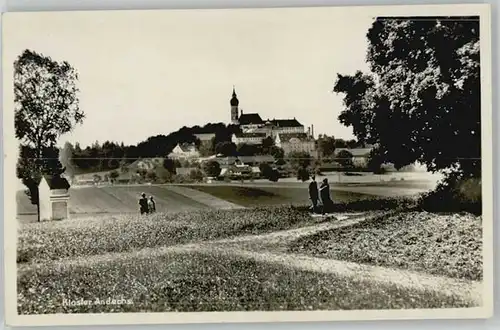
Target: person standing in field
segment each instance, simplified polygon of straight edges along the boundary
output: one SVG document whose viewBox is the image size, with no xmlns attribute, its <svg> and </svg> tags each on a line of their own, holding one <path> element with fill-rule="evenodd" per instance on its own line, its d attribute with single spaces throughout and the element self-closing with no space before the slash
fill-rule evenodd
<svg viewBox="0 0 500 330">
<path fill-rule="evenodd" d="M 156 211 L 156 207 L 155 202 L 153 198 L 153 196 L 150 196 L 148 201 L 148 205 L 149 213 L 154 213 Z"/>
<path fill-rule="evenodd" d="M 145 193 L 142 193 L 138 203 L 139 203 L 140 210 L 140 214 L 147 214 L 149 213 L 148 200 Z"/>
<path fill-rule="evenodd" d="M 309 190 L 309 197 L 311 201 L 312 206 L 311 207 L 313 213 L 316 213 L 318 204 L 319 196 L 318 188 L 317 183 L 315 179 L 315 176 L 312 176 L 311 179 L 308 190 Z"/>
<path fill-rule="evenodd" d="M 327 178 L 325 178 L 322 182 L 319 189 L 321 201 L 322 203 L 322 215 L 323 215 L 330 210 L 333 203 L 330 196 L 330 187 Z"/>
</svg>

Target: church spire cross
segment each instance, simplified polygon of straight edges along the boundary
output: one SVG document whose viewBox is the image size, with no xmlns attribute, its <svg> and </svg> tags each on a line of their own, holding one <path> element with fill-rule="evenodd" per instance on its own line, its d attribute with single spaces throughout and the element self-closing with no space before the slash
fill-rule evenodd
<svg viewBox="0 0 500 330">
<path fill-rule="evenodd" d="M 235 86 L 233 84 L 233 90 L 232 97 L 230 101 L 231 106 L 236 106 L 236 108 L 239 104 L 235 90 Z"/>
</svg>

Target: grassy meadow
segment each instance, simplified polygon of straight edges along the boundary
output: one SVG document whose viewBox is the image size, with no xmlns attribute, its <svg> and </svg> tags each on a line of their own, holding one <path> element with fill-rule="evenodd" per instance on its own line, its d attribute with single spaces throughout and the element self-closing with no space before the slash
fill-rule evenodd
<svg viewBox="0 0 500 330">
<path fill-rule="evenodd" d="M 293 207 L 270 207 L 247 210 L 220 210 L 184 212 L 175 214 L 158 213 L 146 216 L 134 215 L 103 215 L 64 221 L 41 223 L 33 223 L 21 225 L 18 237 L 17 259 L 19 263 L 36 263 L 54 260 L 131 251 L 226 238 L 241 235 L 257 234 L 279 230 L 295 228 L 313 223 L 307 212 L 301 211 Z"/>
<path fill-rule="evenodd" d="M 68 220 L 38 223 L 20 222 L 18 228 L 17 260 L 18 264 L 18 310 L 20 314 L 108 312 L 229 311 L 260 310 L 327 310 L 432 308 L 477 306 L 478 301 L 467 294 L 481 279 L 481 217 L 469 214 L 451 215 L 424 212 L 419 208 L 417 198 L 385 198 L 348 191 L 333 191 L 334 213 L 356 212 L 360 218 L 344 226 L 336 217 L 312 218 L 308 210 L 306 188 L 224 185 L 191 185 L 178 188 L 167 186 L 134 186 L 92 187 L 73 189 L 71 211 L 78 216 Z M 353 262 L 364 267 L 381 266 L 394 271 L 410 271 L 427 276 L 440 276 L 450 280 L 452 290 L 398 283 L 398 276 L 388 281 L 377 281 L 360 273 L 350 274 L 333 269 L 319 270 L 300 266 L 302 255 L 312 259 L 317 266 L 324 260 L 334 259 L 340 263 Z M 147 216 L 139 216 L 136 209 L 137 197 L 142 192 L 156 196 L 159 213 Z M 273 244 L 263 244 L 264 249 L 251 249 L 278 232 L 287 237 L 285 248 L 273 251 Z M 62 302 L 97 299 L 123 299 L 132 303 L 120 304 L 96 304 L 69 306 Z M 224 200 L 246 208 L 242 209 L 217 209 L 217 200 Z M 24 196 L 18 196 L 18 207 L 25 212 L 31 206 Z M 267 254 L 278 253 L 294 262 L 281 264 Z M 243 236 L 253 244 L 240 244 L 238 239 Z M 245 255 L 244 251 L 259 253 L 258 257 Z M 378 271 L 366 268 L 367 275 Z M 295 236 L 304 228 L 307 234 Z"/>
<path fill-rule="evenodd" d="M 424 212 L 402 212 L 397 214 L 361 223 L 345 228 L 334 229 L 298 239 L 290 247 L 289 252 L 311 255 L 317 257 L 381 266 L 413 270 L 432 274 L 478 281 L 482 280 L 483 265 L 482 260 L 482 226 L 481 217 L 470 214 L 435 214 Z"/>
<path fill-rule="evenodd" d="M 240 257 L 232 254 L 233 246 L 220 250 L 190 250 L 188 243 L 195 244 L 217 239 L 274 232 L 278 230 L 292 229 L 315 224 L 307 212 L 299 208 L 287 206 L 269 206 L 251 210 L 214 210 L 172 214 L 157 214 L 145 217 L 121 215 L 109 216 L 102 215 L 92 218 L 45 223 L 24 224 L 20 226 L 18 252 L 18 310 L 20 314 L 47 313 L 196 311 L 292 310 L 380 309 L 466 307 L 475 304 L 459 295 L 438 292 L 430 288 L 409 288 L 393 283 L 379 283 L 360 277 L 310 271 L 287 265 L 278 265 L 273 262 Z M 105 299 L 109 298 L 131 300 L 132 304 L 110 305 L 98 304 L 73 306 L 63 305 L 62 300 Z"/>
<path fill-rule="evenodd" d="M 437 293 L 432 290 L 409 290 L 398 286 L 373 283 L 362 278 L 352 278 L 306 271 L 269 263 L 237 258 L 224 254 L 186 253 L 171 252 L 137 257 L 131 254 L 94 261 L 94 256 L 84 264 L 61 263 L 57 266 L 32 267 L 22 270 L 18 278 L 19 298 L 18 309 L 21 314 L 42 313 L 131 312 L 243 311 L 296 310 L 339 310 L 468 307 L 471 303 L 458 297 Z M 63 306 L 62 299 L 97 299 L 113 297 L 117 299 L 129 299 L 134 303 L 119 305 Z"/>
</svg>

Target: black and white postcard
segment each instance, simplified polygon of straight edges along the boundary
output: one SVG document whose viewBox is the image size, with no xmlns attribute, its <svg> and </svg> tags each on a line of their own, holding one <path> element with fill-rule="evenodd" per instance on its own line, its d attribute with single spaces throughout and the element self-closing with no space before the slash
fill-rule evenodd
<svg viewBox="0 0 500 330">
<path fill-rule="evenodd" d="M 9 325 L 56 325 L 310 321 L 442 318 L 489 318 L 493 310 L 493 254 L 492 247 L 493 189 L 490 7 L 482 5 L 451 5 L 245 9 L 40 12 L 7 13 L 3 17 L 3 87 L 4 199 L 6 317 Z"/>
</svg>

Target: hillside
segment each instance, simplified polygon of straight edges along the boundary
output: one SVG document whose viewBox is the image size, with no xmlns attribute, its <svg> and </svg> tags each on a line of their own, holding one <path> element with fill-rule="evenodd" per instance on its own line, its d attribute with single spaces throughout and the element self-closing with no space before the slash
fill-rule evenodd
<svg viewBox="0 0 500 330">
<path fill-rule="evenodd" d="M 95 175 L 100 176 L 102 180 L 107 176 L 113 171 L 117 171 L 120 175 L 119 174 L 118 180 L 130 180 L 132 176 L 136 174 L 138 170 L 150 170 L 155 169 L 159 167 L 163 167 L 163 158 L 146 158 L 142 159 L 139 159 L 128 165 L 123 169 L 119 168 L 112 170 L 93 172 L 82 173 L 75 175 L 76 182 L 87 182 L 92 181 Z"/>
<path fill-rule="evenodd" d="M 113 214 L 138 212 L 138 200 L 142 192 L 155 198 L 158 211 L 166 213 L 205 209 L 222 209 L 286 204 L 303 205 L 309 203 L 306 190 L 293 187 L 233 187 L 221 185 L 211 187 L 207 186 L 147 185 L 125 185 L 123 186 L 95 186 L 75 188 L 70 189 L 71 196 L 69 205 L 70 213 L 73 217 L 87 215 L 108 213 Z M 31 222 L 36 221 L 36 206 L 32 205 L 24 192 L 20 191 L 17 194 L 17 209 L 18 218 L 23 222 Z M 336 200 L 342 201 L 359 199 L 367 195 L 349 192 L 335 192 Z"/>
<path fill-rule="evenodd" d="M 157 209 L 163 212 L 176 212 L 207 208 L 211 207 L 173 191 L 165 187 L 155 186 L 110 186 L 108 187 L 84 187 L 71 189 L 71 196 L 69 204 L 70 213 L 74 215 L 87 215 L 103 213 L 134 213 L 138 211 L 138 200 L 142 192 L 154 196 L 157 205 Z M 36 206 L 31 204 L 28 198 L 24 192 L 20 191 L 16 195 L 18 208 L 17 213 L 24 222 L 31 222 L 36 216 Z"/>
</svg>

